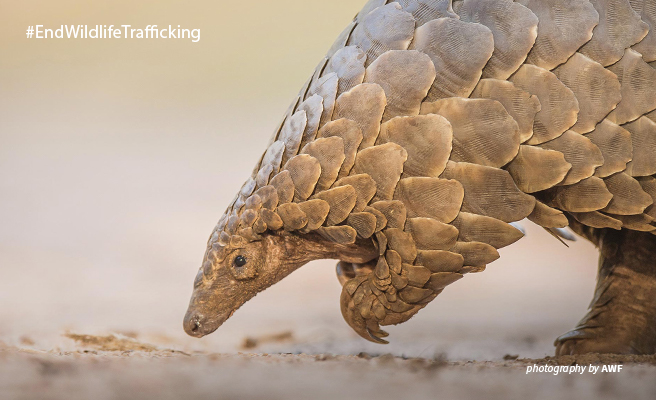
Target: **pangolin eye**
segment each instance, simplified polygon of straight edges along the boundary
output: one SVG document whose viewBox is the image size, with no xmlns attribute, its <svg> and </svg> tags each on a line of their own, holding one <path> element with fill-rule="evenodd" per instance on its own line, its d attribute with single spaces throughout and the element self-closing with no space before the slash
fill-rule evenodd
<svg viewBox="0 0 656 400">
<path fill-rule="evenodd" d="M 235 257 L 234 261 L 234 265 L 237 267 L 242 267 L 247 263 L 247 259 L 243 256 L 241 255 L 239 255 Z"/>
</svg>

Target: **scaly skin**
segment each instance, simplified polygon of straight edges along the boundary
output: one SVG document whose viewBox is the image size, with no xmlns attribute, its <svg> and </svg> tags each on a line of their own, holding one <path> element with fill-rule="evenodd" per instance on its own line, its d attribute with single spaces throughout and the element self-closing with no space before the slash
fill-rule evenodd
<svg viewBox="0 0 656 400">
<path fill-rule="evenodd" d="M 570 220 L 572 229 L 595 244 L 600 250 L 598 280 L 594 296 L 588 313 L 579 323 L 575 329 L 563 335 L 556 340 L 556 355 L 565 355 L 591 353 L 656 354 L 656 237 L 649 233 L 628 230 L 592 229 Z"/>
</svg>

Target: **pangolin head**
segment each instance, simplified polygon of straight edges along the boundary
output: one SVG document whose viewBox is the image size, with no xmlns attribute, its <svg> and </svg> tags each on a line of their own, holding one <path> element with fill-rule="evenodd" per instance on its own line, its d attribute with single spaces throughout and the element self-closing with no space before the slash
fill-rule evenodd
<svg viewBox="0 0 656 400">
<path fill-rule="evenodd" d="M 282 279 L 293 270 L 294 262 L 287 257 L 294 254 L 289 254 L 285 236 L 280 235 L 266 235 L 257 240 L 247 241 L 242 238 L 237 246 L 223 245 L 210 241 L 202 266 L 199 270 L 194 283 L 194 291 L 184 321 L 184 329 L 190 336 L 201 337 L 213 332 L 220 326 L 243 304 L 261 291 Z"/>
<path fill-rule="evenodd" d="M 325 258 L 344 259 L 354 263 L 360 263 L 376 257 L 378 253 L 372 241 L 361 240 L 348 244 L 339 244 L 327 241 L 319 235 L 311 231 L 297 232 L 282 229 L 272 230 L 267 228 L 276 226 L 277 213 L 269 213 L 267 209 L 261 208 L 264 197 L 264 206 L 270 206 L 270 196 L 277 197 L 277 192 L 269 187 L 252 194 L 244 204 L 248 207 L 237 211 L 232 209 L 234 204 L 220 221 L 210 238 L 202 265 L 195 278 L 193 294 L 183 323 L 185 331 L 191 336 L 202 337 L 215 331 L 240 307 L 258 293 L 278 282 L 295 270 L 310 261 Z M 265 231 L 264 218 L 270 223 Z"/>
</svg>

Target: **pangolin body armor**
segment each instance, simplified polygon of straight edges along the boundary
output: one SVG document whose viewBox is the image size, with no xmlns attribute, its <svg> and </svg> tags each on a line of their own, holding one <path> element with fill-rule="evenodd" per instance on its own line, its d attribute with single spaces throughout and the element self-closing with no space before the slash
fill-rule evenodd
<svg viewBox="0 0 656 400">
<path fill-rule="evenodd" d="M 656 177 L 656 0 L 397 0 L 371 0 L 344 30 L 291 105 L 260 161 L 213 231 L 199 279 L 208 279 L 216 265 L 236 250 L 275 232 L 319 236 L 323 241 L 346 245 L 365 240 L 373 243 L 379 255 L 366 265 L 337 264 L 342 273 L 342 313 L 349 324 L 370 340 L 384 342 L 381 326 L 405 322 L 432 300 L 447 286 L 469 273 L 481 271 L 499 256 L 497 250 L 520 239 L 524 235 L 510 223 L 526 218 L 550 231 L 575 223 L 588 228 L 656 232 Z"/>
</svg>

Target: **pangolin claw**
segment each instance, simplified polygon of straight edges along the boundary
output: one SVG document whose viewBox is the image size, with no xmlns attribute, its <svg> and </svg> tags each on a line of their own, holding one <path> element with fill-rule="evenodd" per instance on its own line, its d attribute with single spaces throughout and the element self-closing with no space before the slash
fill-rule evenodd
<svg viewBox="0 0 656 400">
<path fill-rule="evenodd" d="M 381 330 L 374 332 L 371 331 L 369 327 L 366 327 L 366 330 L 369 335 L 370 339 L 375 342 L 381 344 L 387 344 L 390 342 L 381 338 L 386 337 L 390 335 L 386 332 Z"/>
<path fill-rule="evenodd" d="M 364 281 L 355 293 L 351 295 L 348 290 L 349 284 L 345 285 L 342 291 L 340 301 L 342 314 L 345 320 L 358 335 L 367 340 L 381 344 L 387 344 L 388 341 L 381 339 L 388 336 L 387 332 L 380 329 L 380 325 L 374 314 L 365 310 L 364 314 L 367 315 L 367 319 L 363 315 L 363 309 L 362 305 L 365 301 L 363 294 L 366 290 L 362 286 L 367 286 L 368 282 Z M 374 296 L 370 292 L 367 297 Z M 359 301 L 357 306 L 355 300 Z"/>
</svg>

